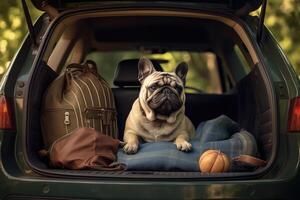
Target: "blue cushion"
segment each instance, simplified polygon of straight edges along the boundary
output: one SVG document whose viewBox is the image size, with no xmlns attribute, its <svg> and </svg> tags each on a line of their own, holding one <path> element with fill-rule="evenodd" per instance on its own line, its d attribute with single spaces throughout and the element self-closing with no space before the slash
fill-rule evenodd
<svg viewBox="0 0 300 200">
<path fill-rule="evenodd" d="M 196 136 L 190 141 L 193 147 L 192 151 L 188 152 L 182 152 L 176 149 L 176 145 L 171 142 L 160 142 L 142 143 L 137 153 L 133 155 L 128 155 L 120 149 L 118 152 L 118 162 L 125 164 L 127 166 L 127 170 L 144 171 L 199 171 L 198 160 L 201 155 L 205 150 L 212 149 L 219 150 L 232 158 L 239 155 L 250 155 L 255 156 L 257 152 L 257 145 L 253 136 L 245 130 L 240 129 L 239 125 L 225 115 L 222 115 L 215 119 L 202 122 L 198 127 L 196 131 Z"/>
</svg>

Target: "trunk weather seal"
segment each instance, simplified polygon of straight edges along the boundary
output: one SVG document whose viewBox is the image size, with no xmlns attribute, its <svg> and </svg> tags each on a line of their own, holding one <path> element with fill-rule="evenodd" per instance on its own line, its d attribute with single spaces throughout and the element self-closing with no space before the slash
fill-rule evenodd
<svg viewBox="0 0 300 200">
<path fill-rule="evenodd" d="M 207 180 L 205 179 L 214 180 L 222 180 L 226 177 L 226 181 L 228 180 L 255 179 L 263 176 L 270 170 L 277 152 L 277 136 L 276 119 L 277 119 L 276 104 L 274 91 L 274 87 L 270 79 L 269 72 L 263 59 L 263 57 L 258 45 L 255 38 L 250 32 L 249 27 L 240 19 L 234 16 L 221 13 L 203 11 L 203 10 L 184 8 L 180 7 L 175 8 L 173 7 L 166 10 L 162 6 L 161 11 L 170 11 L 170 9 L 174 9 L 179 12 L 199 12 L 221 16 L 231 19 L 238 23 L 245 31 L 261 62 L 259 69 L 262 74 L 263 80 L 268 84 L 266 84 L 271 94 L 271 108 L 273 112 L 272 124 L 274 143 L 271 158 L 269 161 L 267 166 L 261 169 L 251 173 L 235 173 L 230 176 L 223 176 L 220 174 L 214 177 L 202 174 L 198 177 L 193 176 L 191 177 L 185 177 L 186 172 L 176 172 L 181 175 L 175 177 L 169 176 L 157 176 L 150 171 L 151 175 L 139 174 L 138 176 L 130 175 L 123 177 L 122 175 L 112 176 L 105 175 L 105 171 L 101 177 L 96 177 L 96 179 L 103 178 L 120 178 L 148 180 L 150 178 L 154 180 L 175 179 L 192 181 Z M 70 11 L 66 12 L 51 23 L 45 35 L 46 36 L 43 41 L 33 65 L 33 67 L 30 73 L 28 82 L 30 82 L 36 77 L 37 77 L 35 73 L 39 62 L 40 63 L 50 37 L 49 37 L 53 32 L 57 24 L 66 18 L 71 16 L 89 12 L 92 13 L 96 11 L 100 12 L 103 11 L 116 11 L 116 7 L 101 7 L 87 10 L 86 9 Z M 69 178 L 76 179 L 84 177 L 88 179 L 94 179 L 94 177 L 88 177 L 84 175 L 66 175 L 66 171 L 61 174 L 51 172 L 48 170 L 41 169 L 33 165 L 29 160 L 27 154 L 27 148 L 28 126 L 27 122 L 28 114 L 27 107 L 28 109 L 28 95 L 32 89 L 32 85 L 28 84 L 24 101 L 24 111 L 26 115 L 23 120 L 24 124 L 23 129 L 24 134 L 22 134 L 23 138 L 23 148 L 26 162 L 31 167 L 34 172 L 43 176 L 54 177 Z M 141 7 L 140 10 L 154 8 L 153 7 Z M 121 10 L 127 9 L 122 5 Z M 128 174 L 128 171 L 123 173 Z"/>
</svg>

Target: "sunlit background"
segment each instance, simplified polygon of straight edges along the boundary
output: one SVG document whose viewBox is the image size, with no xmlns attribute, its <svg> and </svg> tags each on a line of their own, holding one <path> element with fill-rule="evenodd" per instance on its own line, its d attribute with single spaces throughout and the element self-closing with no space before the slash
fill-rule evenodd
<svg viewBox="0 0 300 200">
<path fill-rule="evenodd" d="M 300 0 L 269 0 L 266 19 L 265 23 L 273 33 L 291 62 L 298 74 L 300 74 Z M 11 60 L 19 47 L 24 37 L 27 32 L 27 28 L 20 0 L 2 0 L 0 3 L 0 78 L 2 77 L 9 65 Z M 32 19 L 35 20 L 41 13 L 32 6 L 28 0 Z M 257 14 L 258 12 L 253 13 Z"/>
</svg>

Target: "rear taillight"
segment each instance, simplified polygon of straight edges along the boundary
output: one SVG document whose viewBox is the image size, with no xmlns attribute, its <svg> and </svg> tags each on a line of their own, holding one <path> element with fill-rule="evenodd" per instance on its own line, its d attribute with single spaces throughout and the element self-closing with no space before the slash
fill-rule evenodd
<svg viewBox="0 0 300 200">
<path fill-rule="evenodd" d="M 300 97 L 295 97 L 297 98 L 292 99 L 290 103 L 289 115 L 288 126 L 288 131 L 293 132 L 300 132 Z"/>
<path fill-rule="evenodd" d="M 13 129 L 12 118 L 12 113 L 9 106 L 7 101 L 5 97 L 6 96 L 2 96 L 4 95 L 0 96 L 0 129 Z"/>
</svg>

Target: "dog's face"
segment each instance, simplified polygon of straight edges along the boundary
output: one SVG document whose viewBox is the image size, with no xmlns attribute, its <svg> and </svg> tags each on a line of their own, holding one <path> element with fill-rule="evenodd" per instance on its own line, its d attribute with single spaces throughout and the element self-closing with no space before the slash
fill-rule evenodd
<svg viewBox="0 0 300 200">
<path fill-rule="evenodd" d="M 146 116 L 148 120 L 153 121 L 156 119 L 166 120 L 170 122 L 176 121 L 177 113 L 184 108 L 185 99 L 184 88 L 185 80 L 188 69 L 187 64 L 183 63 L 179 64 L 174 72 L 160 72 L 155 70 L 152 63 L 149 59 L 145 58 L 141 58 L 139 62 L 139 73 L 138 78 L 142 85 L 139 97 L 142 107 L 145 112 Z"/>
</svg>

